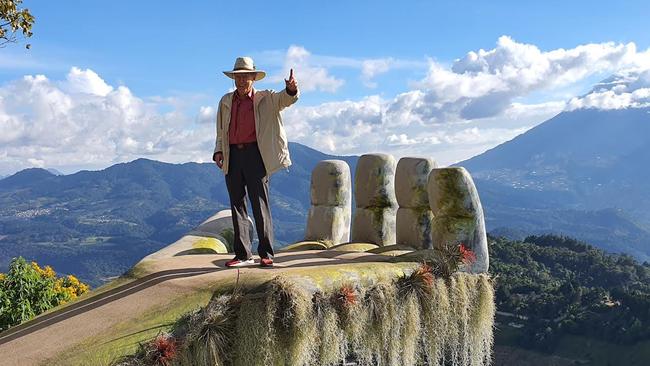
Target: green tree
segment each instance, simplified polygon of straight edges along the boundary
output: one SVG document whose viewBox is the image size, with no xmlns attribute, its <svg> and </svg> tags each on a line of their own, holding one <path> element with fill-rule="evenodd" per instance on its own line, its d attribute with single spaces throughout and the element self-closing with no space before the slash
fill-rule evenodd
<svg viewBox="0 0 650 366">
<path fill-rule="evenodd" d="M 498 310 L 526 317 L 517 321 L 524 324 L 522 346 L 547 350 L 555 345 L 547 339 L 549 334 L 559 337 L 567 333 L 623 344 L 629 344 L 650 339 L 650 273 L 648 264 L 640 264 L 627 255 L 608 254 L 589 245 L 567 237 L 546 235 L 527 237 L 525 241 L 510 241 L 503 238 L 490 238 L 490 271 L 497 276 L 495 292 Z"/>
<path fill-rule="evenodd" d="M 18 34 L 22 33 L 23 38 L 28 38 L 32 36 L 32 26 L 35 20 L 33 16 L 27 8 L 19 8 L 23 0 L 0 0 L 0 47 L 4 47 L 8 43 L 16 43 L 18 38 Z M 26 44 L 26 48 L 30 49 L 30 44 Z"/>
</svg>

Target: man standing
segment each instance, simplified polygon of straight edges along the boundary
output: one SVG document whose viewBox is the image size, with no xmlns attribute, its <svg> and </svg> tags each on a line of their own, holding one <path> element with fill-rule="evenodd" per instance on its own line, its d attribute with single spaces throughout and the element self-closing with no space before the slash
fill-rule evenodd
<svg viewBox="0 0 650 366">
<path fill-rule="evenodd" d="M 236 59 L 233 71 L 224 71 L 224 74 L 235 81 L 236 90 L 223 96 L 219 103 L 216 122 L 217 135 L 213 159 L 218 167 L 223 171 L 230 199 L 234 231 L 234 244 L 235 258 L 227 262 L 225 266 L 232 267 L 254 264 L 251 251 L 251 239 L 249 233 L 246 197 L 248 193 L 252 207 L 256 230 L 259 240 L 258 252 L 261 267 L 273 267 L 273 229 L 269 203 L 269 177 L 275 172 L 291 165 L 287 140 L 280 112 L 297 101 L 299 95 L 296 81 L 291 68 L 289 79 L 285 79 L 286 88 L 280 92 L 269 90 L 255 90 L 252 85 L 265 77 L 266 73 L 255 68 L 253 60 L 249 57 L 241 57 Z"/>
</svg>

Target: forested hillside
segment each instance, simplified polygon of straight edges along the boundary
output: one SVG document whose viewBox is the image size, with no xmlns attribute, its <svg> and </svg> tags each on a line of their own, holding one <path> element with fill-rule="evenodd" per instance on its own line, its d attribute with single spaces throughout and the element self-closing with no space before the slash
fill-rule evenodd
<svg viewBox="0 0 650 366">
<path fill-rule="evenodd" d="M 570 238 L 546 235 L 548 236 L 531 236 L 522 241 L 512 241 L 502 238 L 490 239 L 491 271 L 496 277 L 497 308 L 500 313 L 500 331 L 506 333 L 516 332 L 517 337 L 511 337 L 510 341 L 523 348 L 552 352 L 559 346 L 564 336 L 580 336 L 619 345 L 630 346 L 650 340 L 650 264 L 637 262 L 630 256 L 608 254 L 587 244 Z"/>
</svg>

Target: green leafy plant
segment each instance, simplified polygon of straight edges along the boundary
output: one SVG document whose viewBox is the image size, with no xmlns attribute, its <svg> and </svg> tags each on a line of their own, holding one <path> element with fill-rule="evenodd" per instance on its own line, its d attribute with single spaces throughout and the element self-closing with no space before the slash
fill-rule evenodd
<svg viewBox="0 0 650 366">
<path fill-rule="evenodd" d="M 75 277 L 71 275 L 57 279 L 56 272 L 49 266 L 42 268 L 35 262 L 28 263 L 24 258 L 18 257 L 12 261 L 6 274 L 0 274 L 0 331 L 28 320 L 49 309 L 74 299 L 89 290 L 88 286 L 82 283 Z"/>
</svg>

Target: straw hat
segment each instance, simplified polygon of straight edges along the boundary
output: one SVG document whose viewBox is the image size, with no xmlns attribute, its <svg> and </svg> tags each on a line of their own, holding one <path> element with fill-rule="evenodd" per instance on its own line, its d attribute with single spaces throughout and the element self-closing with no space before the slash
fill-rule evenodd
<svg viewBox="0 0 650 366">
<path fill-rule="evenodd" d="M 256 70 L 253 59 L 249 57 L 238 57 L 236 60 L 232 71 L 222 71 L 225 75 L 234 80 L 234 74 L 251 73 L 256 73 L 255 81 L 258 81 L 262 79 L 266 76 L 265 72 L 261 70 Z"/>
</svg>

